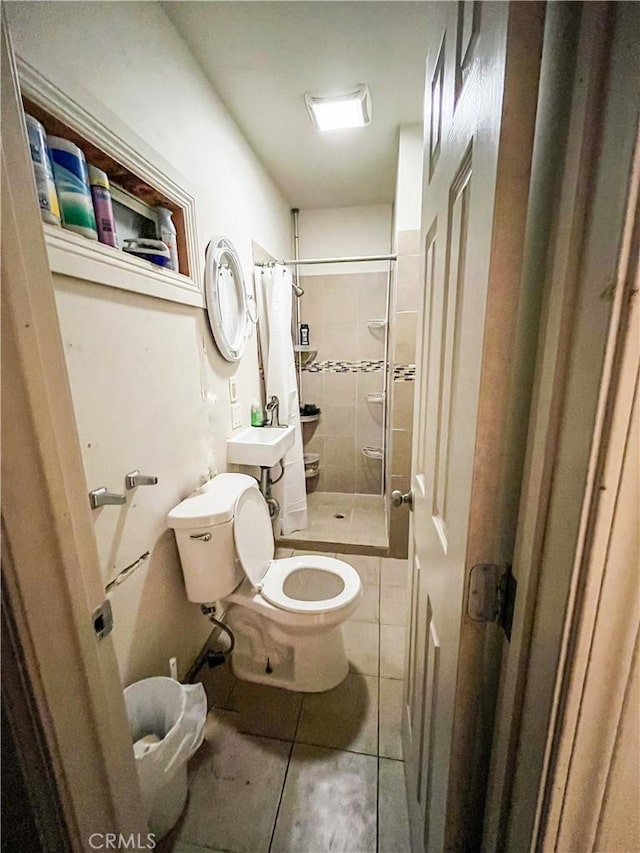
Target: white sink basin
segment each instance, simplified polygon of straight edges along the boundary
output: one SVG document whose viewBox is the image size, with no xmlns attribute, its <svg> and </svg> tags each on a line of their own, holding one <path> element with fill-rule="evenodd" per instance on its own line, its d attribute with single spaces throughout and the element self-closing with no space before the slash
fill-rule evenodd
<svg viewBox="0 0 640 853">
<path fill-rule="evenodd" d="M 242 430 L 227 439 L 227 462 L 244 465 L 271 467 L 277 464 L 294 444 L 294 427 L 290 425 L 283 427 L 249 427 Z"/>
</svg>

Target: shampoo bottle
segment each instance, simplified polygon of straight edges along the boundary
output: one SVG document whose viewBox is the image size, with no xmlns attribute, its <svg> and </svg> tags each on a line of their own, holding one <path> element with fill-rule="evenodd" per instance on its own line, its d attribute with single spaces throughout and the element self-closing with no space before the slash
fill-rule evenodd
<svg viewBox="0 0 640 853">
<path fill-rule="evenodd" d="M 158 238 L 168 246 L 170 252 L 171 260 L 170 268 L 176 272 L 179 272 L 179 267 L 177 249 L 177 234 L 175 226 L 172 220 L 172 212 L 166 208 L 159 206 L 155 208 L 158 216 Z"/>
<path fill-rule="evenodd" d="M 108 177 L 105 172 L 90 164 L 88 170 L 99 241 L 113 247 L 117 247 L 115 225 Z"/>
</svg>

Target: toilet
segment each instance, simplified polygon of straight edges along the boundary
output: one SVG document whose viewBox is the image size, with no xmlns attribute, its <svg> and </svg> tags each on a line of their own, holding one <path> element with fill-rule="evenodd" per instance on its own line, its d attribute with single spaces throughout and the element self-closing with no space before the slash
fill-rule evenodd
<svg viewBox="0 0 640 853">
<path fill-rule="evenodd" d="M 274 560 L 275 544 L 268 508 L 255 479 L 245 474 L 225 473 L 216 476 L 169 512 L 168 523 L 175 532 L 188 599 L 201 604 L 220 602 L 226 611 L 226 623 L 234 633 L 236 644 L 231 659 L 234 674 L 241 679 L 304 692 L 318 692 L 330 689 L 346 678 L 349 667 L 344 648 L 341 625 L 355 612 L 362 594 L 361 580 L 353 567 L 343 561 L 315 554 Z"/>
</svg>

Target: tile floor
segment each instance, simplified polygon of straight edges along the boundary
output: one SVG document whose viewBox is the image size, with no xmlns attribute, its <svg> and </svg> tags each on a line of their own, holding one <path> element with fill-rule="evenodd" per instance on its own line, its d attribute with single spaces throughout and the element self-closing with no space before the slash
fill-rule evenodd
<svg viewBox="0 0 640 853">
<path fill-rule="evenodd" d="M 315 492 L 307 495 L 308 526 L 303 530 L 288 535 L 286 540 L 296 542 L 331 542 L 337 545 L 345 543 L 383 548 L 388 546 L 384 499 L 381 495 L 367 495 L 327 492 Z"/>
<path fill-rule="evenodd" d="M 406 561 L 335 554 L 353 565 L 362 577 L 364 595 L 355 617 L 344 625 L 344 639 L 352 670 L 340 686 L 321 694 L 301 694 L 236 680 L 228 666 L 200 672 L 210 703 L 204 743 L 190 764 L 190 795 L 185 813 L 170 835 L 159 846 L 160 853 L 268 853 L 403 853 L 410 850 L 400 732 L 406 598 Z M 279 557 L 303 552 L 279 551 Z"/>
</svg>

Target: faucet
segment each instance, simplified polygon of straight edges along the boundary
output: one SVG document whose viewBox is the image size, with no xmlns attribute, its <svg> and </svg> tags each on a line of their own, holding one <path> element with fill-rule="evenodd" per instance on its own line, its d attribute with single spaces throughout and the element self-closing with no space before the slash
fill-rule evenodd
<svg viewBox="0 0 640 853">
<path fill-rule="evenodd" d="M 279 398 L 274 394 L 270 399 L 266 406 L 266 411 L 269 416 L 269 421 L 267 425 L 270 427 L 280 427 L 279 418 Z M 275 417 L 275 423 L 273 422 Z"/>
</svg>

